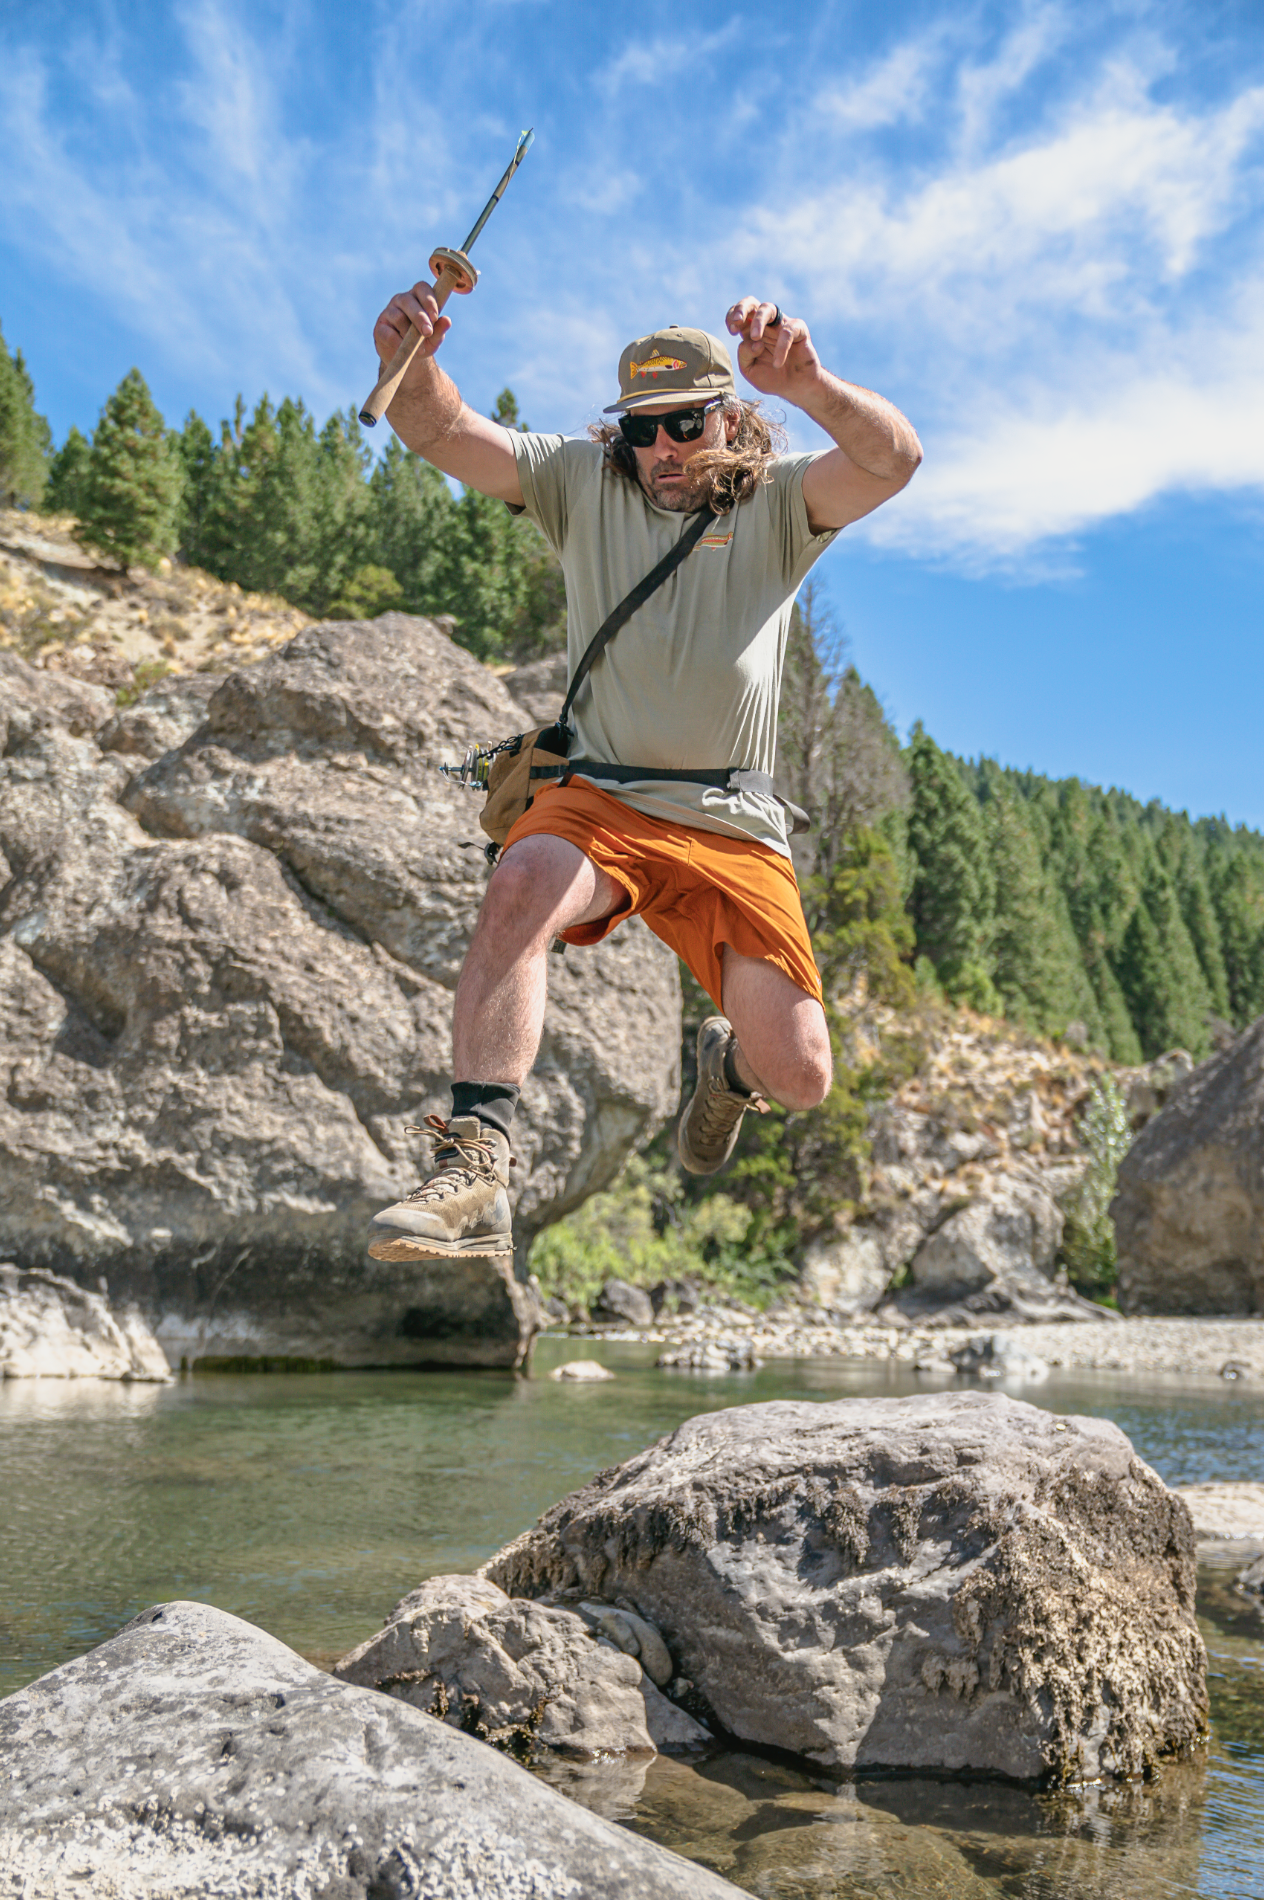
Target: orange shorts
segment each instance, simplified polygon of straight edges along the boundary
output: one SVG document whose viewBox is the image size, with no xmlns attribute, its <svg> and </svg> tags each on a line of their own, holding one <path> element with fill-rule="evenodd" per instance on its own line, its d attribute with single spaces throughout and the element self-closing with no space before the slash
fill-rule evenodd
<svg viewBox="0 0 1264 1900">
<path fill-rule="evenodd" d="M 655 820 L 587 782 L 573 779 L 569 784 L 545 786 L 510 832 L 504 849 L 533 834 L 566 838 L 627 891 L 629 901 L 609 917 L 562 932 L 566 943 L 596 945 L 627 916 L 642 915 L 651 930 L 683 960 L 701 986 L 722 1010 L 722 948 L 727 943 L 740 955 L 772 961 L 800 988 L 820 1001 L 823 994 L 791 861 L 763 844 Z"/>
</svg>

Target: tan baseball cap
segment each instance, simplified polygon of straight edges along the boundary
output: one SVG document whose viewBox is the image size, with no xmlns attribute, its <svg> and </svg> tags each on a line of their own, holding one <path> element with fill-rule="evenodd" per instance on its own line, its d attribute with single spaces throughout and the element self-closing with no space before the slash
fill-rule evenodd
<svg viewBox="0 0 1264 1900">
<path fill-rule="evenodd" d="M 735 391 L 732 361 L 721 340 L 698 329 L 671 326 L 633 341 L 623 351 L 619 365 L 620 396 L 617 402 L 604 409 L 606 414 L 633 410 L 680 396 L 684 405 L 692 400 L 706 400 Z"/>
</svg>

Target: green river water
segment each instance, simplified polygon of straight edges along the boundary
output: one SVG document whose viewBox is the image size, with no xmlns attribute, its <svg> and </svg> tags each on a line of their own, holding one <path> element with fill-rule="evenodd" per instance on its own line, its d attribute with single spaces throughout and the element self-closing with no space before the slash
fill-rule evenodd
<svg viewBox="0 0 1264 1900">
<path fill-rule="evenodd" d="M 97 1643 L 149 1603 L 178 1596 L 202 1599 L 257 1623 L 324 1664 L 376 1629 L 394 1600 L 429 1574 L 470 1570 L 565 1492 L 699 1412 L 741 1402 L 927 1389 L 906 1367 L 829 1361 L 774 1363 L 753 1374 L 717 1377 L 655 1371 L 652 1347 L 545 1339 L 530 1379 L 480 1373 L 194 1376 L 168 1388 L 0 1381 L 0 1695 Z M 996 1782 L 868 1777 L 837 1785 L 751 1753 L 719 1750 L 698 1760 L 556 1765 L 547 1778 L 597 1811 L 707 1864 L 763 1900 L 891 1900 L 908 1895 L 970 1900 L 1093 1900 L 1198 1895 L 1210 1900 L 1264 1900 L 1264 1619 L 1231 1589 L 1233 1571 L 1204 1570 L 1199 1605 L 1212 1662 L 1213 1737 L 1205 1755 L 1141 1784 L 1048 1797 Z M 1170 1484 L 1264 1475 L 1264 1393 L 1113 1375 L 1063 1374 L 1020 1394 L 1052 1410 L 1112 1417 Z M 619 1375 L 610 1385 L 556 1385 L 543 1376 L 560 1358 L 602 1357 Z"/>
</svg>

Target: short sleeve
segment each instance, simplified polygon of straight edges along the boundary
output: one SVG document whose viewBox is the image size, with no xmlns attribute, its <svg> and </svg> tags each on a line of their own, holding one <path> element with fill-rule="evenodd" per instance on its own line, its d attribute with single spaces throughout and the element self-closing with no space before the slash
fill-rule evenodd
<svg viewBox="0 0 1264 1900">
<path fill-rule="evenodd" d="M 825 451 L 776 458 L 773 469 L 770 496 L 781 553 L 784 578 L 789 586 L 797 588 L 820 556 L 841 530 L 835 529 L 814 533 L 810 526 L 803 491 L 803 477 L 808 467 Z"/>
<path fill-rule="evenodd" d="M 554 434 L 514 433 L 512 438 L 525 509 L 555 553 L 561 556 L 567 539 L 573 507 L 580 485 L 590 477 L 603 456 L 599 445 Z"/>
</svg>

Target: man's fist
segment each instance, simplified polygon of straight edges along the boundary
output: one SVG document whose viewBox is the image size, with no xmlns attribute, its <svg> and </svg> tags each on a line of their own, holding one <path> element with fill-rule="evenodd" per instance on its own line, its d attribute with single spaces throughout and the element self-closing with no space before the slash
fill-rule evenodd
<svg viewBox="0 0 1264 1900">
<path fill-rule="evenodd" d="M 451 326 L 451 320 L 440 312 L 433 294 L 433 285 L 418 282 L 411 290 L 397 294 L 380 315 L 374 329 L 374 342 L 379 358 L 384 365 L 390 362 L 406 336 L 410 325 L 418 331 L 422 339 L 417 357 L 433 357 Z"/>
<path fill-rule="evenodd" d="M 797 402 L 796 388 L 819 375 L 821 366 L 805 321 L 780 315 L 777 305 L 748 296 L 739 299 L 729 310 L 725 321 L 729 332 L 739 338 L 738 364 L 747 380 L 763 394 Z"/>
</svg>

